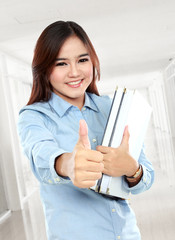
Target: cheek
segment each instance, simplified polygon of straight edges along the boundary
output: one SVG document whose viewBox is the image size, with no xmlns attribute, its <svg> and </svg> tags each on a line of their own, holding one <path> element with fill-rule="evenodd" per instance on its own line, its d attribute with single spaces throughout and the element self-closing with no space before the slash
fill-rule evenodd
<svg viewBox="0 0 175 240">
<path fill-rule="evenodd" d="M 93 77 L 93 67 L 91 64 L 86 70 L 86 75 L 91 81 Z"/>
<path fill-rule="evenodd" d="M 50 76 L 50 81 L 51 85 L 58 83 L 61 83 L 62 82 L 64 78 L 63 74 L 60 73 L 62 72 L 54 71 L 53 71 Z"/>
</svg>

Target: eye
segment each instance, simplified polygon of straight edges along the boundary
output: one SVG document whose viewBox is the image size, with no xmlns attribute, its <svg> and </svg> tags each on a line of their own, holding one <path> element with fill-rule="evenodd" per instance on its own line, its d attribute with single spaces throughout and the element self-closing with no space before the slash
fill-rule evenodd
<svg viewBox="0 0 175 240">
<path fill-rule="evenodd" d="M 78 61 L 81 63 L 89 61 L 89 58 L 83 58 Z"/>
<path fill-rule="evenodd" d="M 64 62 L 60 62 L 56 63 L 56 66 L 63 66 L 68 65 Z"/>
</svg>

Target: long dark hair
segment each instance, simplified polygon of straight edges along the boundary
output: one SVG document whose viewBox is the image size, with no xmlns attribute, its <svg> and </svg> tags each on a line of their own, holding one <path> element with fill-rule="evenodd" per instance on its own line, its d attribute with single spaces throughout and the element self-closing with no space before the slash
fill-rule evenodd
<svg viewBox="0 0 175 240">
<path fill-rule="evenodd" d="M 32 65 L 33 80 L 33 84 L 30 98 L 27 104 L 28 105 L 32 104 L 36 102 L 44 101 L 48 101 L 51 96 L 52 87 L 49 80 L 49 77 L 53 68 L 55 60 L 61 48 L 64 43 L 69 37 L 74 35 L 78 37 L 84 44 L 87 49 L 91 59 L 93 66 L 93 79 L 86 91 L 99 95 L 96 84 L 96 79 L 100 80 L 100 70 L 99 61 L 97 55 L 93 46 L 89 38 L 84 30 L 77 23 L 70 21 L 64 22 L 66 21 L 58 21 L 53 23 L 46 28 L 41 34 L 37 42 L 35 47 L 33 60 Z"/>
</svg>

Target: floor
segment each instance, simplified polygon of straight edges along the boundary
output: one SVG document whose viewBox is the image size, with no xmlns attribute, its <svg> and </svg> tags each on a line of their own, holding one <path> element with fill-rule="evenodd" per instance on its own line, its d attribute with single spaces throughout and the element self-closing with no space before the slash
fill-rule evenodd
<svg viewBox="0 0 175 240">
<path fill-rule="evenodd" d="M 44 216 L 41 204 L 39 197 L 39 193 L 37 190 L 24 205 L 24 209 L 21 211 L 17 211 L 12 213 L 10 217 L 4 222 L 0 225 L 0 240 L 47 240 L 45 230 Z"/>
<path fill-rule="evenodd" d="M 174 159 L 175 161 L 174 153 L 175 145 L 172 138 L 167 134 L 159 131 L 161 130 L 150 128 L 147 135 L 145 142 L 147 155 L 153 163 L 155 170 L 155 182 L 152 188 L 148 191 L 139 195 L 133 196 L 131 198 L 130 203 L 136 214 L 139 227 L 141 231 L 142 240 L 175 240 L 175 235 L 175 186 Z M 13 212 L 7 220 L 0 225 L 0 239 L 7 240 L 46 240 L 44 220 L 41 204 L 39 198 L 39 193 L 36 191 L 29 200 L 24 205 L 24 211 Z"/>
</svg>

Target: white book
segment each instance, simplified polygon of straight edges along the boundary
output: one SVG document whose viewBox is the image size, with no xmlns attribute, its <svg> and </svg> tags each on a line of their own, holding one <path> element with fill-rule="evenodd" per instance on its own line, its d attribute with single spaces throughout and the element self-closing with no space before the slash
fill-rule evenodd
<svg viewBox="0 0 175 240">
<path fill-rule="evenodd" d="M 138 91 L 133 90 L 129 90 L 125 88 L 117 88 L 114 95 L 112 104 L 104 134 L 102 144 L 104 146 L 108 146 L 116 148 L 121 144 L 122 139 L 124 130 L 126 125 L 128 125 L 130 135 L 129 142 L 129 151 L 131 155 L 134 159 L 138 160 L 141 151 L 152 110 L 150 106 L 147 102 L 141 95 Z M 113 177 L 103 174 L 102 178 L 95 183 L 97 184 L 91 188 L 100 193 L 118 197 L 127 199 L 129 196 L 129 191 L 124 188 L 123 185 L 124 177 Z"/>
</svg>

